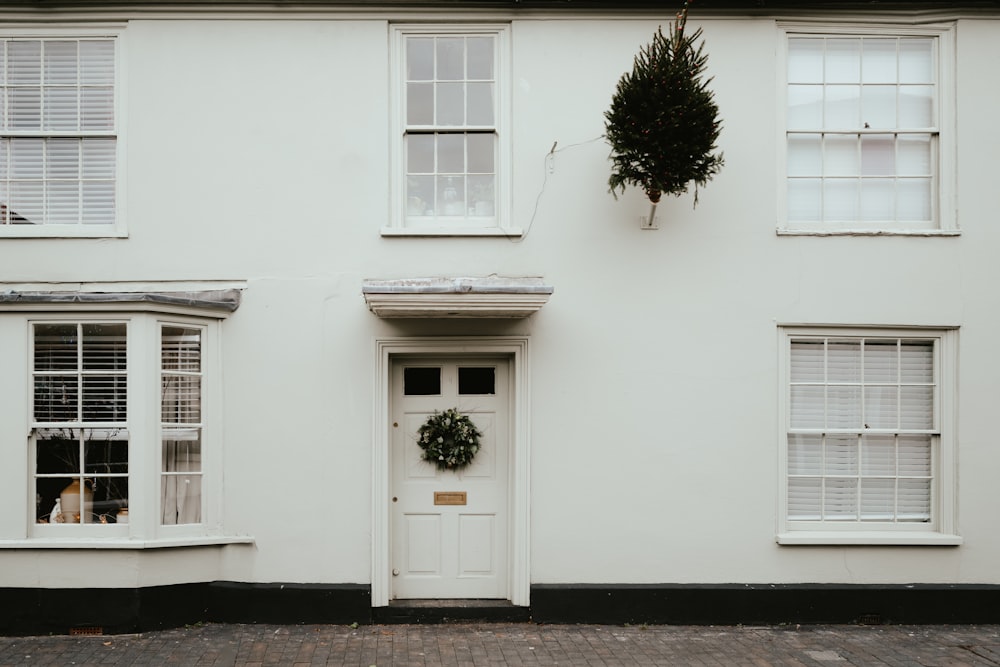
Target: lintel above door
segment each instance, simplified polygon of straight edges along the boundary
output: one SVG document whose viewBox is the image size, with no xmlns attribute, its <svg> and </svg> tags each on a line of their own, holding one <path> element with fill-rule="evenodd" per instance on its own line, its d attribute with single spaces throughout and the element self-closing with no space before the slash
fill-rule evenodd
<svg viewBox="0 0 1000 667">
<path fill-rule="evenodd" d="M 525 318 L 540 310 L 547 302 L 554 288 L 543 283 L 542 278 L 528 277 L 489 277 L 418 278 L 364 281 L 362 291 L 369 309 L 380 318 Z"/>
</svg>

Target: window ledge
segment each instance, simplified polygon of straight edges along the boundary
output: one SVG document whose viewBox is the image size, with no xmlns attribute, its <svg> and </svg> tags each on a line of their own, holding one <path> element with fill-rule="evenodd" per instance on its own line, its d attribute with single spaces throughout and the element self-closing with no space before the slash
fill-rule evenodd
<svg viewBox="0 0 1000 667">
<path fill-rule="evenodd" d="M 62 238 L 70 239 L 107 238 L 128 238 L 127 232 L 118 226 L 94 224 L 90 225 L 60 225 L 56 224 L 40 225 L 6 225 L 0 226 L 0 239 L 8 240 L 13 239 Z"/>
<path fill-rule="evenodd" d="M 919 237 L 954 237 L 961 236 L 960 230 L 880 230 L 853 230 L 847 229 L 841 230 L 825 229 L 815 230 L 779 228 L 775 230 L 778 236 L 896 236 Z"/>
<path fill-rule="evenodd" d="M 253 536 L 219 536 L 201 536 L 162 538 L 145 540 L 122 538 L 37 538 L 0 540 L 0 549 L 78 549 L 139 550 L 182 547 L 221 546 L 233 544 L 255 544 Z"/>
<path fill-rule="evenodd" d="M 397 227 L 385 227 L 380 230 L 380 234 L 384 237 L 494 237 L 520 238 L 524 232 L 519 228 L 502 228 L 498 227 L 478 228 L 467 228 L 447 227 L 443 228 Z"/>
<path fill-rule="evenodd" d="M 854 545 L 863 546 L 894 545 L 907 546 L 957 546 L 963 544 L 963 538 L 958 535 L 918 531 L 896 532 L 883 531 L 879 532 L 855 531 L 829 532 L 796 531 L 777 534 L 776 541 L 779 545 Z"/>
</svg>

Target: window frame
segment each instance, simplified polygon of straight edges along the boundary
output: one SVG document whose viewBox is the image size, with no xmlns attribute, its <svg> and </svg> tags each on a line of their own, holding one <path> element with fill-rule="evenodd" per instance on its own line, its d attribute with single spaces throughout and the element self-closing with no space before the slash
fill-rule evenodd
<svg viewBox="0 0 1000 667">
<path fill-rule="evenodd" d="M 956 420 L 957 361 L 958 327 L 818 326 L 782 324 L 778 328 L 779 392 L 777 525 L 776 542 L 781 545 L 855 544 L 860 545 L 934 545 L 953 546 L 963 543 L 957 532 L 957 491 L 956 484 L 957 462 Z M 788 463 L 789 436 L 793 431 L 791 424 L 791 343 L 802 338 L 834 338 L 844 340 L 859 340 L 863 338 L 925 340 L 934 342 L 934 370 L 936 393 L 934 399 L 936 444 L 932 439 L 930 522 L 925 523 L 866 521 L 798 521 L 788 519 L 789 468 Z"/>
<path fill-rule="evenodd" d="M 20 136 L 57 137 L 94 137 L 101 136 L 115 139 L 114 206 L 115 214 L 113 223 L 103 224 L 72 223 L 68 224 L 53 223 L 22 225 L 0 225 L 0 239 L 7 238 L 123 238 L 127 236 L 125 205 L 125 137 L 126 121 L 124 111 L 127 106 L 123 82 L 127 80 L 124 53 L 126 46 L 124 25 L 112 25 L 107 27 L 66 29 L 54 28 L 8 28 L 0 31 L 0 38 L 16 40 L 90 40 L 107 39 L 114 43 L 114 128 L 104 131 L 0 131 L 0 139 Z"/>
<path fill-rule="evenodd" d="M 470 23 L 424 24 L 390 24 L 390 191 L 389 224 L 381 229 L 382 236 L 520 236 L 523 231 L 510 225 L 511 213 L 510 205 L 511 123 L 510 103 L 511 87 L 510 42 L 510 23 Z M 453 221 L 439 216 L 422 221 L 408 219 L 405 203 L 406 197 L 406 163 L 405 148 L 407 131 L 405 83 L 406 39 L 411 36 L 466 36 L 489 35 L 496 39 L 495 92 L 496 115 L 494 125 L 496 138 L 494 208 L 493 222 L 457 215 Z M 456 133 L 464 131 L 456 127 Z"/>
<path fill-rule="evenodd" d="M 209 417 L 221 409 L 221 362 L 218 318 L 180 315 L 158 312 L 116 311 L 92 312 L 65 311 L 57 313 L 33 313 L 25 317 L 28 357 L 26 362 L 28 401 L 27 476 L 28 482 L 26 503 L 27 539 L 20 544 L 27 546 L 53 546 L 88 545 L 129 548 L 224 542 L 228 540 L 221 533 L 221 494 L 222 448 L 218 420 Z M 39 323 L 52 324 L 122 323 L 126 325 L 127 430 L 129 434 L 128 487 L 129 520 L 127 524 L 38 524 L 35 519 L 36 429 L 34 425 L 34 326 Z M 162 333 L 164 327 L 180 327 L 199 330 L 201 334 L 201 421 L 198 425 L 202 432 L 201 491 L 201 522 L 168 525 L 162 522 L 162 468 L 163 426 L 161 421 Z"/>
<path fill-rule="evenodd" d="M 777 96 L 776 113 L 778 180 L 778 215 L 776 231 L 777 235 L 808 236 L 857 235 L 952 236 L 960 234 L 955 207 L 956 185 L 955 150 L 956 133 L 955 120 L 955 81 L 954 76 L 955 54 L 954 23 L 936 23 L 916 25 L 897 23 L 870 24 L 801 22 L 778 22 L 777 27 L 779 44 L 776 65 Z M 931 224 L 927 227 L 903 226 L 895 220 L 875 221 L 854 226 L 839 226 L 821 222 L 811 225 L 792 225 L 788 211 L 788 62 L 789 40 L 796 37 L 859 38 L 878 38 L 919 37 L 932 38 L 935 43 L 935 72 L 936 133 L 932 135 L 931 178 Z M 898 128 L 871 131 L 875 134 L 893 134 Z"/>
</svg>

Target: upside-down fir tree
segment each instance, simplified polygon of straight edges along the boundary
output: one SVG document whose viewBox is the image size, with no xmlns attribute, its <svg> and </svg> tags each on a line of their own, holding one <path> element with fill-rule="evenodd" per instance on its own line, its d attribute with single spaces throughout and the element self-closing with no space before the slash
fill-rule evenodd
<svg viewBox="0 0 1000 667">
<path fill-rule="evenodd" d="M 612 173 L 609 179 L 610 192 L 617 198 L 616 190 L 624 191 L 626 184 L 642 188 L 654 206 L 663 194 L 679 195 L 687 191 L 691 182 L 695 183 L 695 205 L 697 201 L 697 188 L 706 184 L 723 166 L 723 154 L 714 153 L 721 126 L 713 94 L 708 88 L 711 78 L 702 80 L 708 58 L 699 42 L 701 28 L 689 35 L 684 34 L 689 5 L 686 1 L 666 37 L 659 27 L 651 43 L 641 49 L 635 58 L 632 72 L 624 74 L 618 83 L 610 108 L 606 113 L 606 137 L 611 146 Z"/>
</svg>

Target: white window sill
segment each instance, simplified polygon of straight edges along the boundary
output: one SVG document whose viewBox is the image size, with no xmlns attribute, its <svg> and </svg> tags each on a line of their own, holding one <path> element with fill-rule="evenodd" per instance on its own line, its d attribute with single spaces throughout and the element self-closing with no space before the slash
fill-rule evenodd
<svg viewBox="0 0 1000 667">
<path fill-rule="evenodd" d="M 143 540 L 123 538 L 109 538 L 105 539 L 93 537 L 73 538 L 49 538 L 0 540 L 0 549 L 79 549 L 139 550 L 182 547 L 221 546 L 232 544 L 252 544 L 256 541 L 250 536 L 191 536 Z"/>
<path fill-rule="evenodd" d="M 878 532 L 858 531 L 819 532 L 809 531 L 794 531 L 778 534 L 775 541 L 780 545 L 855 545 L 864 546 L 868 545 L 956 546 L 963 544 L 962 536 L 922 531 L 898 532 L 882 531 Z"/>
<path fill-rule="evenodd" d="M 775 233 L 779 236 L 899 236 L 922 237 L 956 237 L 961 235 L 961 231 L 954 229 L 945 230 L 941 229 L 927 230 L 893 230 L 889 229 L 879 230 L 823 229 L 798 229 L 778 228 Z"/>
<path fill-rule="evenodd" d="M 0 230 L 0 238 L 12 239 L 17 238 L 128 238 L 127 232 L 115 225 L 1 225 Z"/>
<path fill-rule="evenodd" d="M 379 233 L 385 237 L 444 237 L 448 236 L 457 237 L 499 237 L 518 238 L 523 235 L 523 230 L 516 228 L 487 227 L 481 228 L 465 228 L 449 227 L 445 228 L 395 227 L 383 227 Z"/>
</svg>

